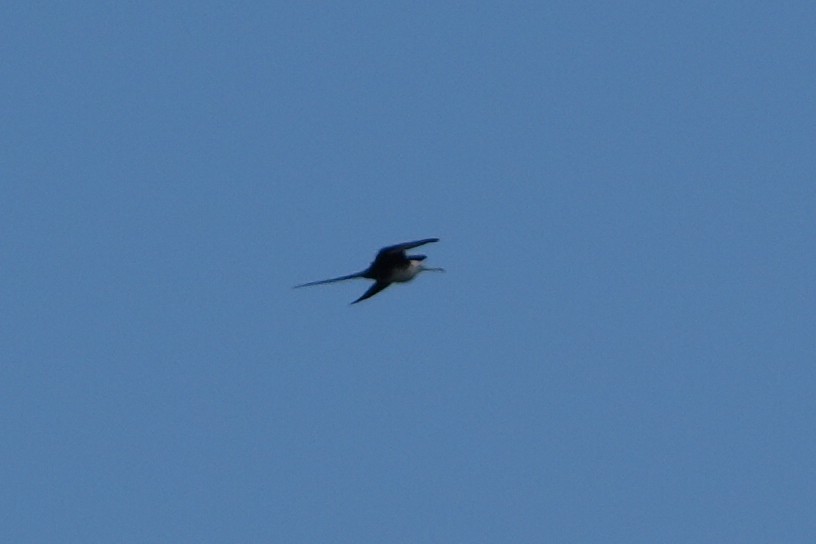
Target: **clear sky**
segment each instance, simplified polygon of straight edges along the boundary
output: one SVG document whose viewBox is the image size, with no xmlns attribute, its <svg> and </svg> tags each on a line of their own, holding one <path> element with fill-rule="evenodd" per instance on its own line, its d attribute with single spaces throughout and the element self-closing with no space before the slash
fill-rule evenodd
<svg viewBox="0 0 816 544">
<path fill-rule="evenodd" d="M 568 2 L 11 2 L 0 15 L 0 541 L 12 543 L 365 543 L 816 543 L 816 31 L 815 2 Z M 447 274 L 428 274 L 350 307 L 368 285 L 364 280 L 293 290 L 292 285 L 361 270 L 383 245 L 426 237 L 442 238 L 421 250 Z"/>
</svg>

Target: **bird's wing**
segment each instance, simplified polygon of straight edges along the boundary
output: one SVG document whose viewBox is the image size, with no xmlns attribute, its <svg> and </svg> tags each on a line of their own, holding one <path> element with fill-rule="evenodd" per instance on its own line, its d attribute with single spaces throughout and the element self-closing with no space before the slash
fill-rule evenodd
<svg viewBox="0 0 816 544">
<path fill-rule="evenodd" d="M 376 281 L 363 295 L 350 304 L 354 304 L 369 298 L 375 295 L 389 286 L 391 282 L 386 282 Z"/>
<path fill-rule="evenodd" d="M 400 252 L 417 247 L 430 243 L 438 242 L 440 238 L 429 238 L 425 239 L 409 242 L 402 243 L 389 246 L 383 248 L 378 252 L 378 256 L 384 254 L 396 252 Z"/>
<path fill-rule="evenodd" d="M 375 276 L 387 273 L 391 269 L 397 266 L 403 265 L 408 262 L 405 251 L 428 243 L 437 242 L 439 238 L 429 238 L 420 240 L 387 246 L 379 250 L 375 259 L 370 268 Z"/>
<path fill-rule="evenodd" d="M 323 284 L 332 283 L 346 280 L 351 279 L 363 277 L 363 272 L 356 273 L 339 277 L 323 280 L 316 281 L 302 284 L 294 286 L 294 288 L 298 288 L 303 287 Z"/>
</svg>

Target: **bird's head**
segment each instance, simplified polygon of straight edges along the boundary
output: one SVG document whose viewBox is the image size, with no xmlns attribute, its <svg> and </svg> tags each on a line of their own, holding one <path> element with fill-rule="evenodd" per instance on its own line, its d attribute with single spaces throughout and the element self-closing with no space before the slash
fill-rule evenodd
<svg viewBox="0 0 816 544">
<path fill-rule="evenodd" d="M 421 263 L 428 257 L 424 255 L 412 255 L 408 257 L 412 263 L 418 270 L 418 272 L 425 271 L 445 272 L 444 268 L 434 267 L 426 267 Z"/>
</svg>

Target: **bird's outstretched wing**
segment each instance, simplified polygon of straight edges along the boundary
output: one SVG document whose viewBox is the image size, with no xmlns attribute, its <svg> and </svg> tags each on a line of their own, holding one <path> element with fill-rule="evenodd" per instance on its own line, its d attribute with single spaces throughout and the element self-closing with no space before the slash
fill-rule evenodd
<svg viewBox="0 0 816 544">
<path fill-rule="evenodd" d="M 363 295 L 350 304 L 355 304 L 359 302 L 369 298 L 375 295 L 389 286 L 391 282 L 386 282 L 376 281 Z"/>
<path fill-rule="evenodd" d="M 369 269 L 373 277 L 379 277 L 388 274 L 392 268 L 405 265 L 408 261 L 405 251 L 428 243 L 437 242 L 439 238 L 429 238 L 420 240 L 393 245 L 382 248 L 377 254 Z"/>
<path fill-rule="evenodd" d="M 383 248 L 378 252 L 378 256 L 390 253 L 398 252 L 402 252 L 406 250 L 411 249 L 430 243 L 438 242 L 440 238 L 428 238 L 425 239 L 409 242 L 402 243 L 389 246 Z"/>
<path fill-rule="evenodd" d="M 294 286 L 294 288 L 297 288 L 337 282 L 351 279 L 364 277 L 364 272 L 360 272 L 356 273 L 338 277 L 329 279 L 310 282 Z"/>
</svg>

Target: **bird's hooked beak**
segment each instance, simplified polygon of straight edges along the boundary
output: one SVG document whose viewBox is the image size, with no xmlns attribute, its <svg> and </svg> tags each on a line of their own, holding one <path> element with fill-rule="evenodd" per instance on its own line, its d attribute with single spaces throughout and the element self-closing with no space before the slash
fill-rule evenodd
<svg viewBox="0 0 816 544">
<path fill-rule="evenodd" d="M 435 267 L 429 267 L 421 266 L 421 271 L 426 271 L 445 272 L 445 268 Z"/>
</svg>

